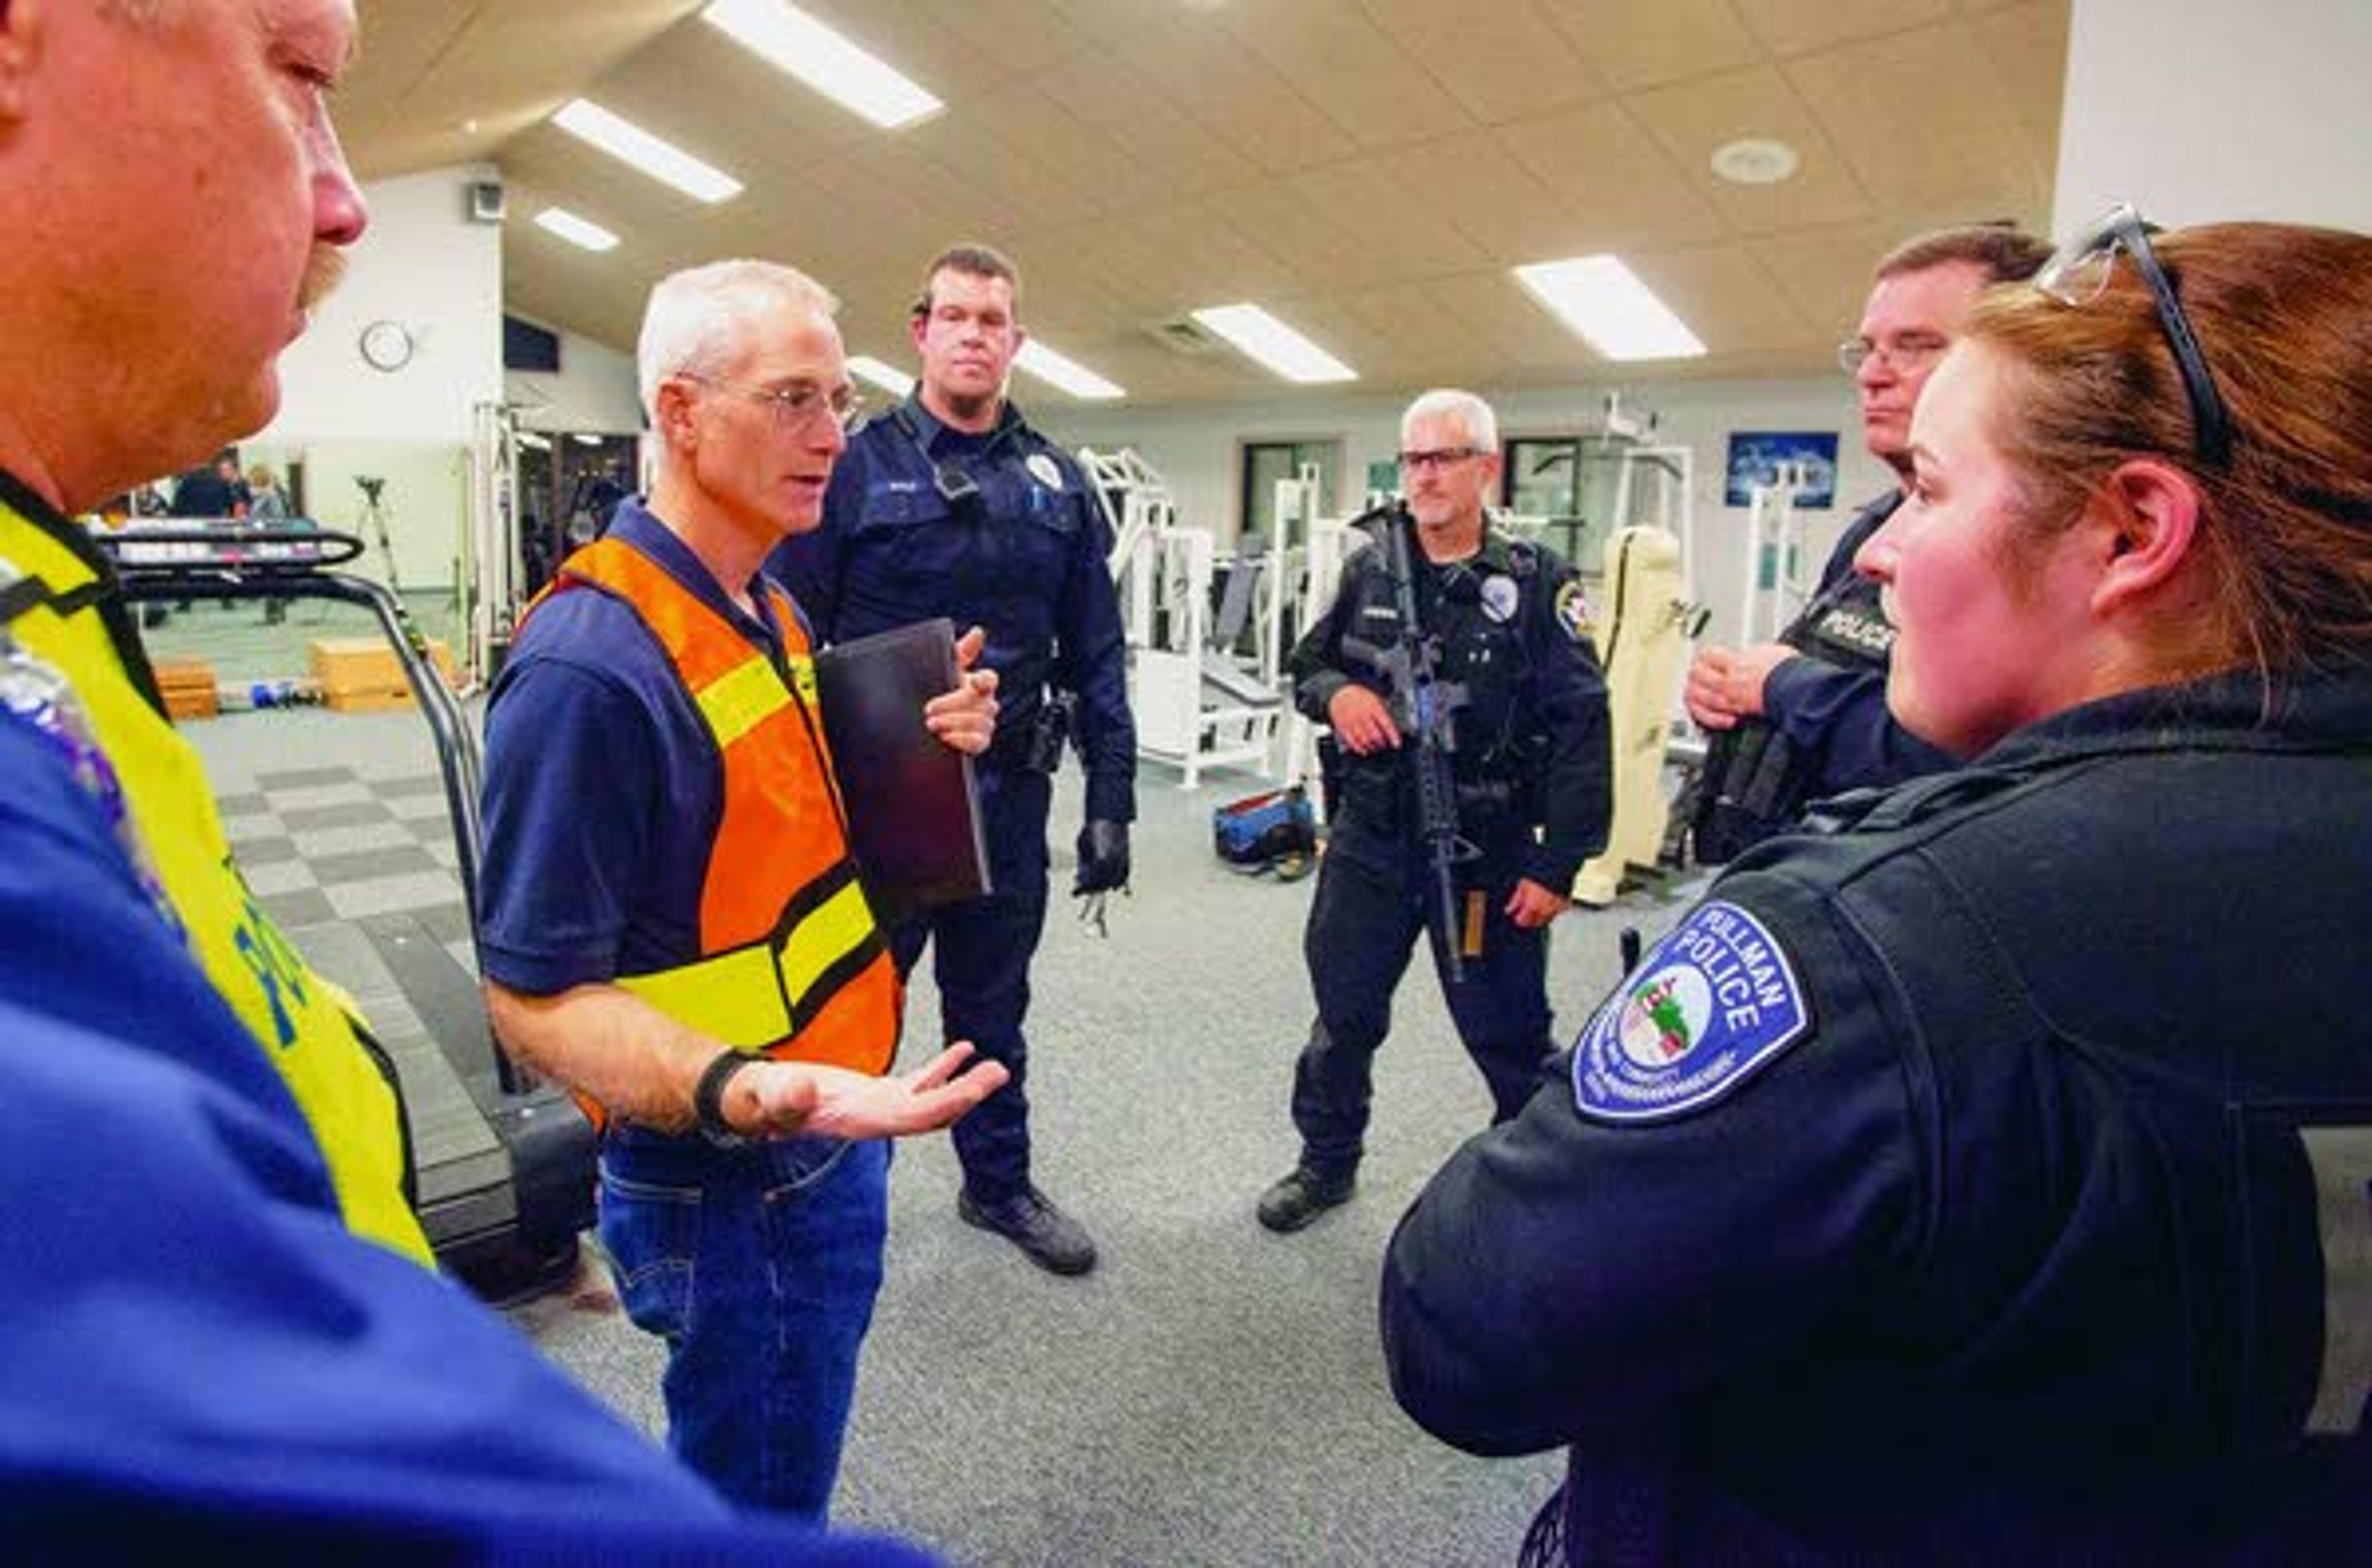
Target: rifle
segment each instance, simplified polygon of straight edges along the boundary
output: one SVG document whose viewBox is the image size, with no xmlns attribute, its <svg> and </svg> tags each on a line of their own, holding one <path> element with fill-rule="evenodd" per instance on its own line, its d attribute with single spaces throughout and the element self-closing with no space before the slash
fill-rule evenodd
<svg viewBox="0 0 2372 1568">
<path fill-rule="evenodd" d="M 1369 525 L 1393 586 L 1401 633 L 1394 645 L 1379 648 L 1360 639 L 1343 638 L 1344 652 L 1378 669 L 1389 682 L 1388 703 L 1404 741 L 1415 781 L 1419 827 L 1433 883 L 1434 920 L 1444 947 L 1448 974 L 1453 984 L 1464 979 L 1455 866 L 1477 857 L 1480 852 L 1459 833 L 1453 759 L 1457 749 L 1455 715 L 1469 699 L 1465 685 L 1436 677 L 1437 639 L 1428 633 L 1420 613 L 1412 543 L 1415 521 L 1403 504 L 1393 501 L 1355 520 L 1355 526 Z"/>
</svg>

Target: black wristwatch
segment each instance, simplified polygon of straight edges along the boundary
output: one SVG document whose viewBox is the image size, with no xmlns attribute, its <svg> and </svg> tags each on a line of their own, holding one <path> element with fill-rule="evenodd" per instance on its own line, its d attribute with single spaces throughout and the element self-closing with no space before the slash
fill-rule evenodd
<svg viewBox="0 0 2372 1568">
<path fill-rule="evenodd" d="M 714 1146 L 727 1148 L 743 1146 L 752 1141 L 731 1127 L 725 1117 L 722 1103 L 724 1092 L 733 1077 L 745 1068 L 756 1063 L 762 1058 L 736 1050 L 724 1051 L 707 1065 L 697 1083 L 693 1098 L 698 1132 Z"/>
</svg>

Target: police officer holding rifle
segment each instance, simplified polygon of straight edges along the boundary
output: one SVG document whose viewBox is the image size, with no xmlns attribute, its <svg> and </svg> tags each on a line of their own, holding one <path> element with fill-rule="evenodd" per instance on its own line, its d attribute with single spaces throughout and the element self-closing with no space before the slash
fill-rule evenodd
<svg viewBox="0 0 2372 1568">
<path fill-rule="evenodd" d="M 1257 1215 L 1271 1231 L 1295 1232 L 1351 1196 L 1370 1102 L 1373 1058 L 1389 1030 L 1390 1000 L 1421 931 L 1427 934 L 1454 1025 L 1491 1090 L 1494 1121 L 1511 1118 L 1524 1104 L 1552 1046 L 1545 980 L 1548 923 L 1566 909 L 1577 868 L 1604 843 L 1611 808 L 1606 698 L 1578 581 L 1555 552 L 1493 531 L 1482 512 L 1501 472 L 1495 416 L 1474 394 L 1441 389 L 1421 395 L 1402 415 L 1401 460 L 1408 501 L 1369 516 L 1377 544 L 1350 557 L 1334 602 L 1296 647 L 1288 663 L 1300 711 L 1332 729 L 1327 748 L 1331 834 L 1304 941 L 1319 1014 L 1296 1064 L 1291 1109 L 1303 1144 L 1297 1166 L 1261 1196 Z"/>
</svg>

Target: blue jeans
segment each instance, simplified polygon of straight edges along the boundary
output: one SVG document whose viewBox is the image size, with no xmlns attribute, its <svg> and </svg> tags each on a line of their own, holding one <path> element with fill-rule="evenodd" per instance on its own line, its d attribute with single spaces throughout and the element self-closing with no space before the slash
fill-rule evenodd
<svg viewBox="0 0 2372 1568">
<path fill-rule="evenodd" d="M 666 1340 L 670 1353 L 664 1381 L 669 1448 L 735 1503 L 821 1523 L 829 1512 L 863 1342 L 882 1278 L 890 1144 L 796 1137 L 730 1151 L 630 1127 L 614 1131 L 602 1144 L 599 1232 L 615 1268 L 622 1302 L 635 1325 Z"/>
</svg>

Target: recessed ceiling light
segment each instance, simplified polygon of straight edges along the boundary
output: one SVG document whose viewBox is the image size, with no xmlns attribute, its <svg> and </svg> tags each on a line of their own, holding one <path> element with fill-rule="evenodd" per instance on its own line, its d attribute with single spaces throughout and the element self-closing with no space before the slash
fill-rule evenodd
<svg viewBox="0 0 2372 1568">
<path fill-rule="evenodd" d="M 902 399 L 910 393 L 914 384 L 913 377 L 881 360 L 869 355 L 858 354 L 847 359 L 847 367 L 851 373 Z"/>
<path fill-rule="evenodd" d="M 933 115 L 944 107 L 941 100 L 891 66 L 784 0 L 717 0 L 701 14 L 705 20 L 767 62 L 883 128 L 900 128 Z"/>
<path fill-rule="evenodd" d="M 1801 165 L 1799 156 L 1790 145 L 1775 138 L 1746 137 L 1726 143 L 1712 153 L 1709 161 L 1713 172 L 1721 179 L 1738 184 L 1758 186 L 1776 184 L 1792 177 Z"/>
<path fill-rule="evenodd" d="M 607 228 L 560 207 L 546 207 L 533 219 L 537 225 L 563 239 L 587 250 L 599 252 L 615 249 L 620 243 L 620 237 Z"/>
<path fill-rule="evenodd" d="M 1707 353 L 1703 343 L 1622 263 L 1614 256 L 1601 255 L 1521 266 L 1514 270 L 1522 285 L 1602 356 L 1618 361 L 1696 357 Z"/>
<path fill-rule="evenodd" d="M 1124 397 L 1126 389 L 1033 339 L 1026 341 L 1014 360 L 1017 367 L 1072 395 L 1086 401 L 1109 401 Z"/>
<path fill-rule="evenodd" d="M 1242 303 L 1192 311 L 1192 319 L 1216 332 L 1278 376 L 1298 383 L 1326 383 L 1355 380 L 1356 373 L 1320 345 L 1256 305 Z"/>
<path fill-rule="evenodd" d="M 637 125 L 584 99 L 574 99 L 552 117 L 555 124 L 649 176 L 705 203 L 715 203 L 738 195 L 744 188 L 738 180 Z"/>
</svg>

